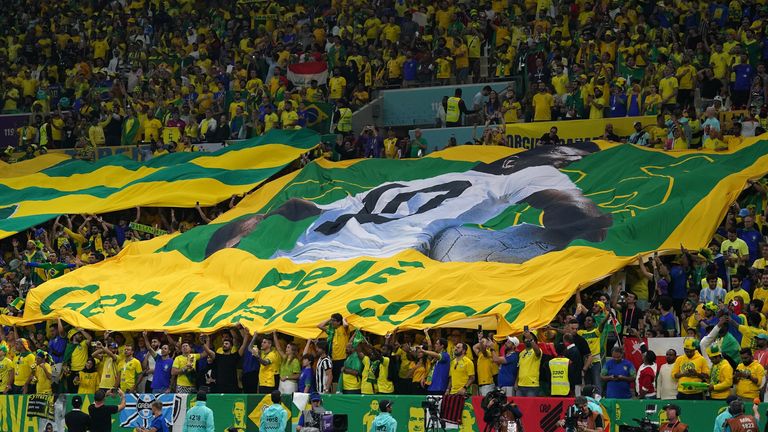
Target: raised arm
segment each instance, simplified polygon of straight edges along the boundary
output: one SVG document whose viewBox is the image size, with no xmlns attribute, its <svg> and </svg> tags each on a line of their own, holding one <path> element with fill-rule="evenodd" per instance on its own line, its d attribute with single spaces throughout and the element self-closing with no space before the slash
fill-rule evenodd
<svg viewBox="0 0 768 432">
<path fill-rule="evenodd" d="M 242 339 L 242 341 L 238 350 L 239 355 L 242 357 L 244 354 L 246 349 L 246 345 L 248 345 L 250 351 L 250 344 L 249 342 L 250 336 L 246 328 L 241 325 L 240 327 L 240 331 Z"/>
<path fill-rule="evenodd" d="M 207 216 L 200 206 L 199 202 L 197 202 L 195 206 L 196 209 L 201 219 L 206 223 L 210 223 L 212 221 Z"/>
<path fill-rule="evenodd" d="M 283 359 L 284 358 L 286 357 L 284 349 L 283 349 L 277 336 L 277 332 L 272 332 L 273 345 Z"/>
</svg>

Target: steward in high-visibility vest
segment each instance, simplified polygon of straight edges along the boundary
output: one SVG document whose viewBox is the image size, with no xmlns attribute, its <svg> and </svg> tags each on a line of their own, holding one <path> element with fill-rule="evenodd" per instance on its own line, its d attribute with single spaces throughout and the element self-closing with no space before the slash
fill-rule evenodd
<svg viewBox="0 0 768 432">
<path fill-rule="evenodd" d="M 568 396 L 570 393 L 570 385 L 568 373 L 570 361 L 568 358 L 561 355 L 550 360 L 549 362 L 549 366 L 551 378 L 551 396 Z"/>
<path fill-rule="evenodd" d="M 346 106 L 346 102 L 343 101 L 339 101 L 338 115 L 338 119 L 336 129 L 338 133 L 347 134 L 352 131 L 352 110 Z"/>
<path fill-rule="evenodd" d="M 460 121 L 460 106 L 461 98 L 457 97 L 449 97 L 447 102 L 446 115 L 446 122 L 454 123 Z"/>
<path fill-rule="evenodd" d="M 443 98 L 445 113 L 445 122 L 447 127 L 454 127 L 461 126 L 461 114 L 471 114 L 475 112 L 467 109 L 462 99 L 462 89 L 455 89 L 454 95 L 453 97 Z"/>
</svg>

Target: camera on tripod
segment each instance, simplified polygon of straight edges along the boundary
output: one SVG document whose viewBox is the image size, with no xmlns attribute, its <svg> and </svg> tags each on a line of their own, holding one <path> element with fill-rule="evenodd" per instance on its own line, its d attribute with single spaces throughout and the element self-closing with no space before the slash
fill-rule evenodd
<svg viewBox="0 0 768 432">
<path fill-rule="evenodd" d="M 637 424 L 636 426 L 620 425 L 619 428 L 619 432 L 659 432 L 659 423 L 652 420 L 652 418 L 656 416 L 657 410 L 657 406 L 653 404 L 647 404 L 644 417 L 640 419 L 633 418 L 632 420 Z"/>
<path fill-rule="evenodd" d="M 435 432 L 439 430 L 444 431 L 446 423 L 441 417 L 441 411 L 440 406 L 441 400 L 441 396 L 427 396 L 425 400 L 421 402 L 421 407 L 425 413 L 425 421 L 424 430 L 427 432 Z"/>
</svg>

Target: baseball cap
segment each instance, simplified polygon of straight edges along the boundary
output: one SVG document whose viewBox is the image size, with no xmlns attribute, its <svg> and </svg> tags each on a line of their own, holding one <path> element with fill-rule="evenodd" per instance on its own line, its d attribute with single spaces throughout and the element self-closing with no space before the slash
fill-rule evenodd
<svg viewBox="0 0 768 432">
<path fill-rule="evenodd" d="M 392 401 L 388 400 L 383 400 L 379 401 L 380 411 L 384 411 L 391 407 L 393 403 Z"/>
<path fill-rule="evenodd" d="M 600 309 L 605 309 L 605 303 L 601 301 L 597 301 L 593 304 L 600 307 Z"/>
<path fill-rule="evenodd" d="M 739 212 L 739 217 L 745 217 L 749 216 L 750 212 L 749 209 L 745 208 L 742 208 Z"/>
<path fill-rule="evenodd" d="M 761 334 L 756 335 L 755 338 L 759 339 L 768 340 L 768 334 L 761 333 Z"/>
<path fill-rule="evenodd" d="M 507 340 L 515 346 L 519 345 L 520 342 L 518 338 L 514 336 L 509 336 L 508 335 Z M 766 336 L 768 336 L 767 334 Z"/>
<path fill-rule="evenodd" d="M 314 392 L 310 394 L 310 401 L 321 401 L 322 399 L 321 395 L 317 392 Z"/>
</svg>

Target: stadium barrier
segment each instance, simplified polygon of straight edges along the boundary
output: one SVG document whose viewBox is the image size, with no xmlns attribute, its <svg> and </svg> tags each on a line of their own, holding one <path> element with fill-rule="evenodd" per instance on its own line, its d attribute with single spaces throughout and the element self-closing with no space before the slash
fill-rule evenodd
<svg viewBox="0 0 768 432">
<path fill-rule="evenodd" d="M 378 410 L 379 402 L 384 399 L 394 400 L 392 415 L 398 420 L 398 431 L 421 432 L 428 430 L 432 412 L 425 406 L 430 396 L 369 395 L 349 395 L 333 394 L 323 396 L 323 405 L 327 411 L 348 416 L 348 431 L 353 432 L 367 431 Z M 602 399 L 601 403 L 610 417 L 611 432 L 619 432 L 623 425 L 635 425 L 634 419 L 642 419 L 651 404 L 656 412 L 648 417 L 655 421 L 666 421 L 663 408 L 669 401 L 681 406 L 681 420 L 688 424 L 691 431 L 706 431 L 712 429 L 716 417 L 725 407 L 725 403 L 714 401 L 692 401 L 626 400 Z M 46 398 L 35 395 L 0 395 L 0 431 L 43 432 L 47 424 L 51 423 L 55 432 L 64 431 L 64 414 L 71 409 L 72 395 L 62 395 L 54 405 L 52 396 L 46 411 Z M 269 395 L 239 394 L 210 394 L 206 405 L 213 410 L 217 432 L 232 426 L 246 432 L 256 432 L 263 407 L 270 404 Z M 549 432 L 562 432 L 557 423 L 573 402 L 573 398 L 518 398 L 513 399 L 524 413 L 523 424 L 525 430 Z M 127 395 L 128 404 L 122 415 L 114 415 L 112 431 L 131 432 L 133 428 L 120 426 L 128 419 L 139 422 L 152 418 L 150 406 L 155 397 L 151 395 Z M 446 425 L 447 430 L 482 432 L 485 427 L 480 396 L 475 396 L 465 402 L 461 425 Z M 160 396 L 168 410 L 168 419 L 176 418 L 174 431 L 179 430 L 187 408 L 194 405 L 194 395 L 170 395 Z M 300 397 L 283 396 L 283 405 L 292 409 L 286 432 L 294 431 L 301 413 L 295 403 L 301 403 Z M 82 395 L 85 412 L 93 400 L 93 395 Z M 118 398 L 107 398 L 107 404 L 118 404 Z M 766 419 L 763 415 L 759 427 L 764 428 Z M 751 404 L 746 404 L 747 413 L 751 413 Z M 765 404 L 760 411 L 765 413 Z"/>
<path fill-rule="evenodd" d="M 656 122 L 655 116 L 640 116 L 638 117 L 606 118 L 607 119 L 559 121 L 526 123 L 513 123 L 506 125 L 504 134 L 506 145 L 513 148 L 519 148 L 530 149 L 538 145 L 539 139 L 553 127 L 558 127 L 558 135 L 564 145 L 568 145 L 574 142 L 598 139 L 602 139 L 605 127 L 609 123 L 613 125 L 615 134 L 621 137 L 630 136 L 634 131 L 633 124 L 639 120 L 646 130 Z M 485 126 L 478 126 L 475 133 L 472 127 L 422 129 L 422 137 L 427 140 L 430 152 L 446 148 L 451 137 L 454 137 L 459 145 L 473 141 L 473 133 L 478 140 L 482 139 Z M 409 136 L 414 139 L 414 130 L 409 130 Z"/>
</svg>

